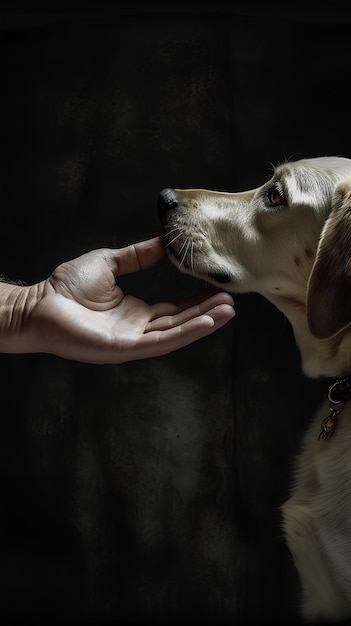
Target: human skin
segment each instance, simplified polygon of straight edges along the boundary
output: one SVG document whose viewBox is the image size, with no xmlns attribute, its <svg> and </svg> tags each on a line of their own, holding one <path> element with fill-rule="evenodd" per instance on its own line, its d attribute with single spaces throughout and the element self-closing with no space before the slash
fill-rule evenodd
<svg viewBox="0 0 351 626">
<path fill-rule="evenodd" d="M 211 334 L 226 324 L 235 314 L 232 295 L 215 290 L 204 291 L 188 299 L 176 302 L 161 302 L 151 305 L 131 295 L 125 295 L 116 282 L 119 276 L 144 270 L 158 263 L 165 255 L 165 249 L 160 236 L 117 249 L 103 248 L 91 251 L 77 258 L 60 264 L 48 278 L 38 283 L 28 286 L 0 282 L 0 353 L 50 353 L 66 359 L 99 364 L 116 364 L 141 359 L 160 356 L 181 348 Z"/>
</svg>

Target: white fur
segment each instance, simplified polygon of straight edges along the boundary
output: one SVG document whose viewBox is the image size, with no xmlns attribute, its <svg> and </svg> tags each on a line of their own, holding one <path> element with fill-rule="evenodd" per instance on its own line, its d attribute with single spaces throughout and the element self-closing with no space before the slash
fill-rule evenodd
<svg viewBox="0 0 351 626">
<path fill-rule="evenodd" d="M 176 190 L 179 202 L 177 208 L 167 211 L 163 218 L 164 238 L 170 257 L 180 270 L 204 279 L 232 292 L 257 292 L 272 302 L 290 320 L 301 355 L 303 371 L 310 377 L 340 377 L 351 373 L 351 310 L 348 322 L 321 338 L 309 325 L 324 319 L 322 312 L 338 304 L 330 294 L 334 288 L 337 299 L 338 276 L 329 278 L 328 288 L 311 279 L 315 271 L 323 272 L 317 276 L 324 276 L 323 256 L 334 255 L 332 267 L 345 262 L 350 251 L 343 251 L 344 259 L 338 257 L 338 246 L 328 244 L 331 230 L 342 223 L 348 213 L 337 208 L 349 200 L 351 185 L 351 160 L 339 157 L 323 157 L 283 163 L 276 167 L 271 179 L 261 187 L 241 193 L 227 193 L 205 190 Z M 329 441 L 318 441 L 321 421 L 330 413 L 327 400 L 306 433 L 300 454 L 297 458 L 291 498 L 282 506 L 283 528 L 302 583 L 302 614 L 306 620 L 318 620 L 351 618 L 351 399 L 339 415 L 337 429 Z M 284 198 L 284 205 L 270 206 L 271 191 L 276 188 Z M 225 282 L 218 282 L 215 272 L 229 274 Z"/>
</svg>

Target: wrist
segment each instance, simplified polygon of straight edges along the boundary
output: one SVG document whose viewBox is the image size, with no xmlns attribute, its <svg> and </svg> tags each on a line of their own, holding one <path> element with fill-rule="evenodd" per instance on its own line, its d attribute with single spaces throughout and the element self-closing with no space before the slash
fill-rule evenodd
<svg viewBox="0 0 351 626">
<path fill-rule="evenodd" d="M 31 328 L 30 319 L 32 311 L 39 300 L 42 290 L 42 283 L 26 286 L 4 282 L 0 282 L 0 352 L 5 353 L 25 353 L 38 351 L 32 346 Z"/>
</svg>

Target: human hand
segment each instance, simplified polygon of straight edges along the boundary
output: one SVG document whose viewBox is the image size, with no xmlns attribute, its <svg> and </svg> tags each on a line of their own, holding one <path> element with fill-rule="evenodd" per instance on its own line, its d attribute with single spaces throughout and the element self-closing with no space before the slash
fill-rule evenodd
<svg viewBox="0 0 351 626">
<path fill-rule="evenodd" d="M 163 355 L 183 347 L 214 332 L 225 324 L 234 316 L 233 299 L 228 293 L 211 290 L 176 303 L 162 302 L 151 305 L 130 295 L 125 295 L 116 282 L 118 276 L 147 269 L 162 259 L 165 254 L 164 245 L 159 237 L 118 249 L 97 249 L 58 266 L 49 278 L 38 285 L 34 300 L 26 298 L 32 303 L 26 317 L 27 333 L 31 339 L 30 352 L 45 352 L 55 354 L 67 359 L 93 363 L 119 363 Z"/>
</svg>

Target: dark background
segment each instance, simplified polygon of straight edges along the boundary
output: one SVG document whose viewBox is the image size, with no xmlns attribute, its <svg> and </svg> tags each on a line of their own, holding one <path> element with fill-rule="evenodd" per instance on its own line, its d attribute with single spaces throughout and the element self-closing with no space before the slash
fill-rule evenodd
<svg viewBox="0 0 351 626">
<path fill-rule="evenodd" d="M 117 623 L 126 620 L 263 621 L 298 621 L 299 584 L 282 536 L 279 507 L 289 494 L 291 465 L 312 411 L 326 393 L 326 381 L 308 381 L 301 373 L 299 357 L 289 324 L 273 306 L 255 294 L 235 297 L 237 317 L 217 333 L 175 353 L 159 358 L 113 366 L 95 366 L 66 361 L 49 355 L 1 355 L 1 445 L 0 616 L 9 623 L 34 618 L 49 622 Z M 235 2 L 228 5 L 170 7 L 103 4 L 44 8 L 15 9 L 15 3 L 1 9 L 1 197 L 0 270 L 6 277 L 30 283 L 44 279 L 61 262 L 98 246 L 119 247 L 160 233 L 156 207 L 159 189 L 169 186 L 239 191 L 261 185 L 269 174 L 271 165 L 286 158 L 332 155 L 351 156 L 349 83 L 351 59 L 350 13 L 336 3 L 273 4 Z M 127 291 L 151 301 L 175 300 L 203 289 L 205 284 L 179 273 L 167 259 L 145 273 L 123 278 L 120 283 Z"/>
</svg>

